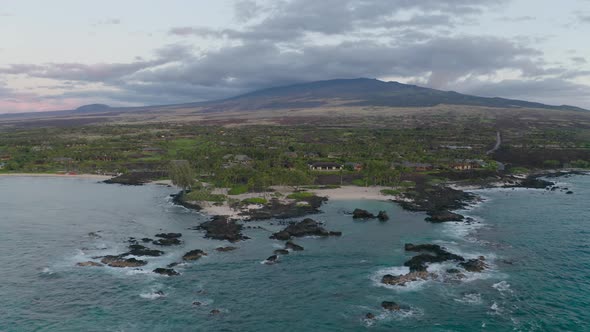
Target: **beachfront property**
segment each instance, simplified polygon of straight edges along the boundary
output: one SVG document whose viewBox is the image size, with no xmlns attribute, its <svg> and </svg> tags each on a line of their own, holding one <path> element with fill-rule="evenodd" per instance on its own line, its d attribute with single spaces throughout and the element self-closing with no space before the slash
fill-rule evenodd
<svg viewBox="0 0 590 332">
<path fill-rule="evenodd" d="M 339 163 L 331 162 L 311 162 L 313 163 L 309 163 L 309 167 L 311 170 L 318 171 L 332 171 L 341 170 L 343 169 L 343 165 Z"/>
<path fill-rule="evenodd" d="M 450 165 L 452 169 L 461 171 L 466 170 L 476 169 L 485 166 L 485 163 L 481 160 L 467 159 L 465 160 L 457 160 L 453 163 Z"/>
</svg>

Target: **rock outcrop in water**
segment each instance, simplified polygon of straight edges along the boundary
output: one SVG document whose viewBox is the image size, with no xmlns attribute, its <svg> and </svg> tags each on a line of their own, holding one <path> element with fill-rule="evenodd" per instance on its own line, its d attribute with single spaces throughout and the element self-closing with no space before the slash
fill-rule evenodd
<svg viewBox="0 0 590 332">
<path fill-rule="evenodd" d="M 461 263 L 459 265 L 469 272 L 477 272 L 477 273 L 481 272 L 488 267 L 483 258 L 484 257 L 481 257 L 477 259 L 471 259 Z"/>
<path fill-rule="evenodd" d="M 364 220 L 373 219 L 377 219 L 380 221 L 384 222 L 389 220 L 389 217 L 386 211 L 379 211 L 378 215 L 374 215 L 374 214 L 362 209 L 356 208 L 352 213 L 353 220 L 354 219 L 359 219 Z"/>
<path fill-rule="evenodd" d="M 371 213 L 366 210 L 361 209 L 357 208 L 352 212 L 353 219 L 375 219 L 376 217 L 375 215 Z"/>
<path fill-rule="evenodd" d="M 111 267 L 125 268 L 126 267 L 139 267 L 144 266 L 148 263 L 147 262 L 142 260 L 138 260 L 134 258 L 129 258 L 127 259 L 122 256 L 114 256 L 110 255 L 102 258 L 101 262 Z"/>
<path fill-rule="evenodd" d="M 230 242 L 237 242 L 248 238 L 241 233 L 243 226 L 231 220 L 225 216 L 214 216 L 211 220 L 203 223 L 196 227 L 196 229 L 201 230 L 205 230 L 205 237 L 218 240 L 226 240 Z"/>
<path fill-rule="evenodd" d="M 405 286 L 407 283 L 422 280 L 426 280 L 431 279 L 436 277 L 436 275 L 425 271 L 420 271 L 418 272 L 411 272 L 407 274 L 403 275 L 397 275 L 397 276 L 389 274 L 383 276 L 381 280 L 383 284 L 399 286 Z"/>
<path fill-rule="evenodd" d="M 290 241 L 287 241 L 285 245 L 285 249 L 289 249 L 295 251 L 303 251 L 304 249 L 303 247 L 294 243 Z"/>
<path fill-rule="evenodd" d="M 76 266 L 85 267 L 102 267 L 103 265 L 99 263 L 91 261 L 86 261 L 88 262 L 80 262 L 76 264 Z"/>
<path fill-rule="evenodd" d="M 203 251 L 199 249 L 198 249 L 187 252 L 184 256 L 183 254 L 183 260 L 192 261 L 197 260 L 204 256 L 207 256 L 207 254 Z"/>
<path fill-rule="evenodd" d="M 125 256 L 130 255 L 137 256 L 150 256 L 155 257 L 163 255 L 165 253 L 162 251 L 148 248 L 142 245 L 137 244 L 128 245 L 130 250 L 126 253 L 121 256 Z"/>
<path fill-rule="evenodd" d="M 450 253 L 438 245 L 430 244 L 423 244 L 419 245 L 409 244 L 405 244 L 405 250 L 408 251 L 418 252 L 420 253 L 404 263 L 404 266 L 409 267 L 411 272 L 425 272 L 427 269 L 427 264 L 432 263 L 439 263 L 452 260 L 463 262 L 465 259 L 461 256 Z"/>
<path fill-rule="evenodd" d="M 397 311 L 401 310 L 401 306 L 398 304 L 394 302 L 388 301 L 384 301 L 381 303 L 381 307 L 386 310 L 391 311 Z"/>
<path fill-rule="evenodd" d="M 264 264 L 271 265 L 277 263 L 278 263 L 278 259 L 279 259 L 278 255 L 273 255 L 269 257 L 264 261 Z"/>
<path fill-rule="evenodd" d="M 327 201 L 327 197 L 313 196 L 301 198 L 299 201 L 293 202 L 282 202 L 278 199 L 274 198 L 271 200 L 261 208 L 247 211 L 241 213 L 242 215 L 247 217 L 251 220 L 287 219 L 299 218 L 308 215 L 320 213 L 320 208 L 323 203 Z M 301 204 L 303 202 L 306 204 Z"/>
<path fill-rule="evenodd" d="M 404 275 L 394 275 L 388 274 L 383 276 L 381 280 L 383 284 L 399 286 L 405 286 L 407 283 L 422 280 L 436 279 L 438 275 L 427 271 L 429 263 L 439 263 L 447 261 L 458 261 L 460 266 L 469 272 L 481 272 L 488 266 L 484 263 L 485 258 L 481 257 L 477 259 L 471 259 L 467 261 L 461 256 L 449 252 L 445 249 L 438 245 L 432 244 L 422 244 L 416 245 L 409 243 L 403 247 L 407 251 L 420 253 L 404 263 L 404 265 L 410 268 L 410 272 Z M 465 278 L 465 275 L 458 269 L 448 269 L 447 273 L 451 274 L 454 280 Z"/>
<path fill-rule="evenodd" d="M 342 234 L 339 232 L 330 232 L 325 229 L 317 222 L 309 218 L 302 221 L 292 224 L 288 226 L 283 230 L 279 232 L 273 234 L 270 238 L 280 240 L 288 240 L 292 237 L 317 236 L 321 236 L 323 237 L 330 236 L 338 236 Z"/>
<path fill-rule="evenodd" d="M 389 220 L 389 217 L 386 211 L 380 211 L 377 216 L 377 219 L 380 221 L 384 222 Z"/>
<path fill-rule="evenodd" d="M 428 212 L 429 217 L 428 217 L 424 220 L 435 223 L 450 222 L 455 222 L 462 221 L 466 218 L 462 215 L 445 210 L 440 210 L 438 211 L 432 211 Z"/>
<path fill-rule="evenodd" d="M 216 251 L 221 252 L 226 252 L 233 251 L 239 249 L 236 247 L 231 246 L 228 246 L 224 247 L 219 247 L 215 249 Z"/>
<path fill-rule="evenodd" d="M 181 233 L 160 233 L 155 235 L 155 237 L 157 237 L 167 239 L 179 238 L 183 236 L 182 235 Z"/>
<path fill-rule="evenodd" d="M 153 272 L 161 275 L 172 276 L 180 275 L 179 274 L 179 273 L 173 269 L 165 268 L 157 268 L 153 270 Z"/>
<path fill-rule="evenodd" d="M 163 238 L 152 242 L 153 244 L 161 246 L 166 246 L 179 245 L 183 242 L 176 238 Z"/>
</svg>

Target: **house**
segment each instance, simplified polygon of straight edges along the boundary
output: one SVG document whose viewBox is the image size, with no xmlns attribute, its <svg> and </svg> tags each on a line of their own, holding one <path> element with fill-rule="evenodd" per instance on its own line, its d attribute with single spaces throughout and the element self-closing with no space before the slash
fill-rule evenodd
<svg viewBox="0 0 590 332">
<path fill-rule="evenodd" d="M 464 160 L 457 160 L 449 166 L 453 169 L 462 171 L 465 170 L 469 170 L 479 168 L 485 166 L 485 162 L 483 160 L 478 160 L 468 159 Z"/>
<path fill-rule="evenodd" d="M 330 171 L 341 170 L 343 169 L 343 165 L 339 163 L 329 162 L 313 162 L 309 164 L 309 168 L 312 170 L 317 171 Z"/>
<path fill-rule="evenodd" d="M 11 155 L 0 155 L 0 161 L 8 161 L 12 159 Z"/>
</svg>

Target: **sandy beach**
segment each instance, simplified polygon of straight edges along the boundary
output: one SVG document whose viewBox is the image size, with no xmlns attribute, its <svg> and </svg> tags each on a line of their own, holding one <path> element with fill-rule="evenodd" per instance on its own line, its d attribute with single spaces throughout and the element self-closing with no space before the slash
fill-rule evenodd
<svg viewBox="0 0 590 332">
<path fill-rule="evenodd" d="M 396 196 L 383 195 L 380 190 L 393 188 L 376 186 L 370 187 L 346 186 L 341 187 L 332 189 L 311 189 L 307 191 L 319 196 L 327 197 L 330 200 L 378 200 L 385 201 L 397 198 Z M 241 211 L 237 211 L 229 207 L 227 203 L 220 205 L 214 205 L 207 202 L 197 202 L 203 208 L 201 212 L 208 215 L 226 215 L 236 219 L 244 219 L 239 215 Z M 271 188 L 275 191 L 274 192 L 260 193 L 247 193 L 239 195 L 233 195 L 228 197 L 238 200 L 242 200 L 255 197 L 263 197 L 267 199 L 271 199 L 275 193 L 280 193 L 283 198 L 296 191 L 296 188 L 284 186 L 275 186 Z M 227 195 L 227 189 L 222 188 L 218 188 L 213 191 L 214 194 L 222 194 Z M 243 210 L 247 210 L 260 208 L 262 206 L 250 205 Z M 281 201 L 288 201 L 290 199 L 282 198 Z"/>
</svg>

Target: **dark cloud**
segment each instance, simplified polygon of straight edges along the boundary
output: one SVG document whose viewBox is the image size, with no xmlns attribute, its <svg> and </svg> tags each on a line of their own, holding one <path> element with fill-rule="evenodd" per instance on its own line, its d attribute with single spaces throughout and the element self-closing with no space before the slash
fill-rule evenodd
<svg viewBox="0 0 590 332">
<path fill-rule="evenodd" d="M 402 77 L 436 88 L 535 100 L 547 100 L 561 96 L 574 98 L 576 93 L 586 97 L 588 87 L 567 81 L 583 74 L 583 70 L 571 71 L 559 64 L 547 64 L 543 59 L 543 53 L 531 46 L 536 44 L 529 40 L 453 33 L 458 25 L 471 24 L 478 14 L 504 4 L 508 0 L 300 0 L 261 2 L 246 0 L 236 2 L 235 8 L 237 27 L 221 29 L 195 26 L 175 27 L 168 32 L 188 43 L 194 36 L 226 42 L 214 49 L 199 50 L 182 43 L 169 45 L 155 51 L 153 55 L 126 63 L 92 64 L 58 63 L 36 65 L 15 64 L 0 68 L 0 75 L 18 75 L 52 79 L 66 92 L 46 98 L 62 98 L 110 100 L 116 103 L 158 104 L 187 102 L 222 98 L 261 88 L 294 83 L 335 78 L 378 77 Z M 523 80 L 491 83 L 474 79 L 483 76 L 493 77 L 503 70 L 520 74 Z M 77 89 L 82 83 L 102 83 L 106 89 Z M 582 57 L 572 57 L 578 66 L 584 64 Z M 531 17 L 506 18 L 506 20 L 525 21 Z M 578 99 L 582 103 L 590 102 L 583 97 Z"/>
<path fill-rule="evenodd" d="M 587 63 L 587 60 L 583 57 L 577 56 L 575 57 L 571 57 L 570 60 L 576 64 L 581 65 L 582 65 Z"/>
</svg>

